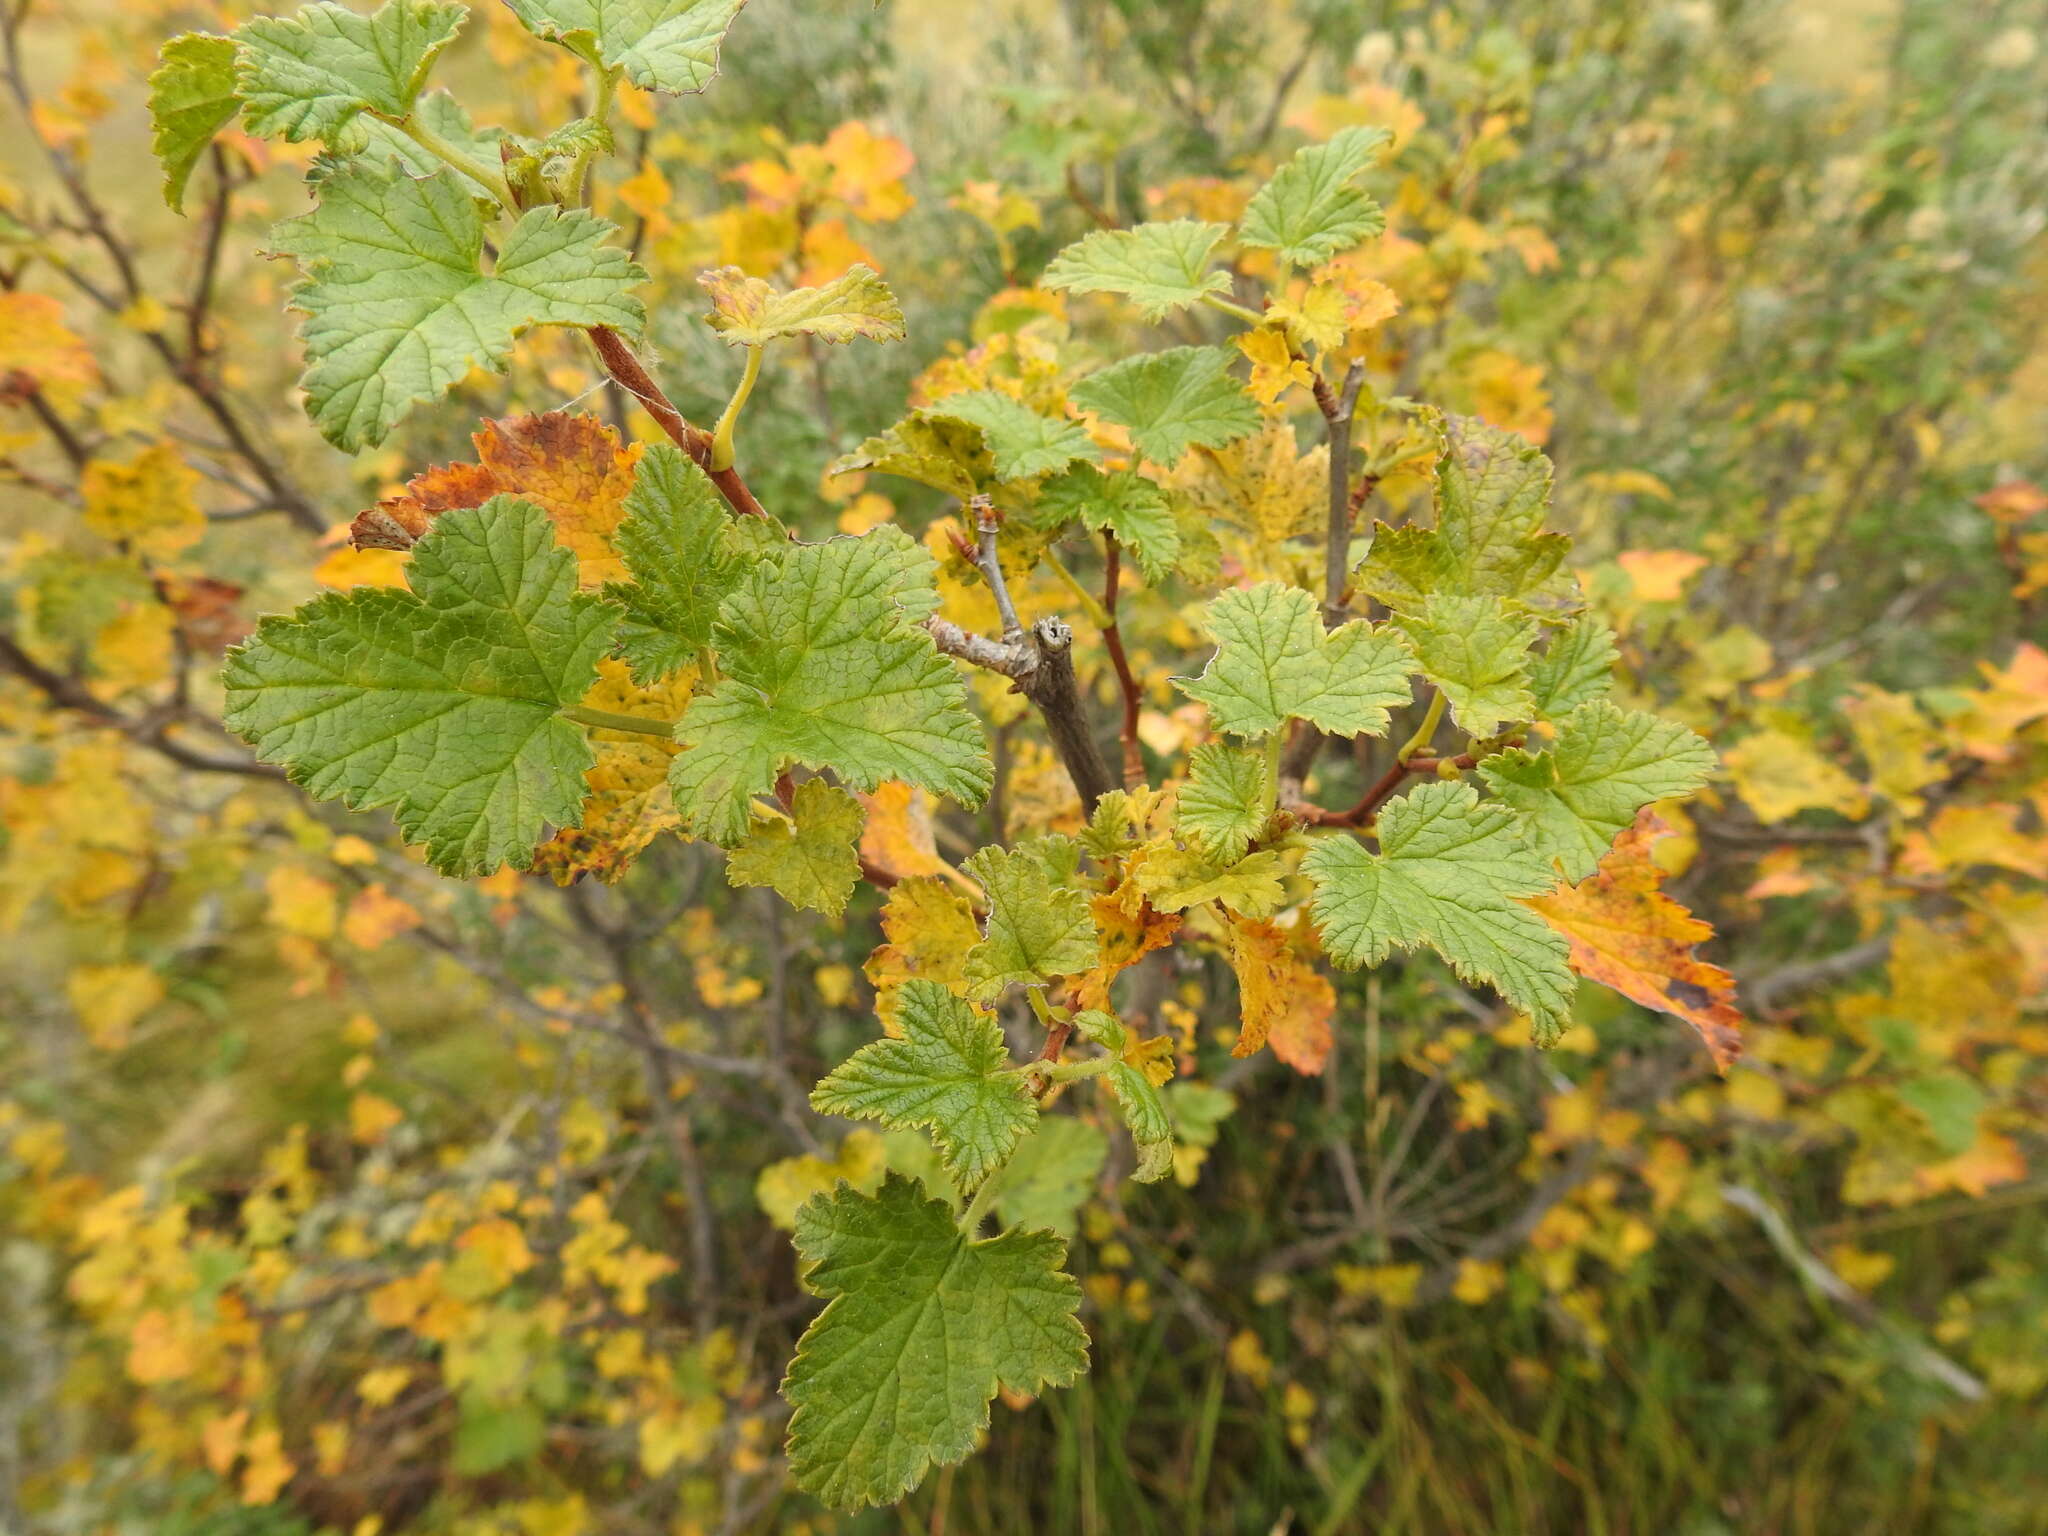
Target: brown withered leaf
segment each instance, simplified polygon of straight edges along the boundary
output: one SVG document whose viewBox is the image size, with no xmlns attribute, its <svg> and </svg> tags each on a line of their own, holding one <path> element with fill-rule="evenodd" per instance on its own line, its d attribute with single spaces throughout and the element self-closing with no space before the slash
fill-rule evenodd
<svg viewBox="0 0 2048 1536">
<path fill-rule="evenodd" d="M 1720 1071 L 1725 1073 L 1740 1055 L 1744 1017 L 1734 1002 L 1734 978 L 1725 970 L 1695 956 L 1694 947 L 1713 936 L 1713 929 L 1663 892 L 1664 871 L 1651 859 L 1651 847 L 1670 830 L 1647 807 L 1628 830 L 1623 832 L 1589 879 L 1523 901 L 1570 942 L 1569 964 L 1579 974 L 1607 986 L 1646 1007 L 1676 1015 L 1696 1027 Z"/>
<path fill-rule="evenodd" d="M 164 594 L 188 643 L 196 650 L 218 655 L 248 634 L 253 624 L 236 606 L 246 589 L 235 583 L 202 575 L 171 574 L 162 577 Z"/>
<path fill-rule="evenodd" d="M 351 542 L 359 549 L 409 550 L 443 511 L 477 506 L 497 494 L 517 495 L 541 507 L 555 521 L 559 541 L 578 557 L 580 586 L 589 589 L 626 576 L 622 559 L 612 550 L 611 536 L 624 516 L 623 506 L 642 449 L 636 444 L 623 445 L 616 431 L 593 416 L 552 412 L 486 422 L 472 438 L 479 462 L 436 466 L 409 481 L 404 495 L 385 499 L 358 515 L 351 527 Z"/>
<path fill-rule="evenodd" d="M 596 762 L 585 774 L 587 791 L 579 827 L 560 829 L 536 851 L 533 870 L 567 886 L 586 874 L 607 884 L 616 883 L 657 834 L 680 825 L 667 784 L 668 764 L 680 747 L 673 739 L 651 734 L 595 729 L 589 735 Z M 598 663 L 599 677 L 583 701 L 588 707 L 664 720 L 679 719 L 688 703 L 697 670 L 689 666 L 648 688 L 634 684 L 625 663 L 607 657 Z"/>
<path fill-rule="evenodd" d="M 1294 946 L 1288 929 L 1225 912 L 1226 954 L 1240 985 L 1241 1027 L 1232 1054 L 1243 1058 L 1268 1045 L 1278 1058 L 1305 1075 L 1320 1074 L 1327 1062 L 1333 1040 L 1331 1021 L 1337 1004 L 1333 985 Z"/>
</svg>

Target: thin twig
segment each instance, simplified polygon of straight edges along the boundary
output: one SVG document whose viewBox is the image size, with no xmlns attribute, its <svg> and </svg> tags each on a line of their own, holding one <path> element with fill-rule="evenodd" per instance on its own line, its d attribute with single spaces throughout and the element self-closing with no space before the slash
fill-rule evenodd
<svg viewBox="0 0 2048 1536">
<path fill-rule="evenodd" d="M 1118 681 L 1122 702 L 1120 731 L 1123 779 L 1126 787 L 1139 787 L 1147 782 L 1140 748 L 1138 732 L 1142 694 L 1129 663 L 1121 635 L 1118 604 L 1120 595 L 1121 547 L 1113 532 L 1104 530 L 1105 564 L 1103 607 L 1111 618 L 1101 631 Z"/>
<path fill-rule="evenodd" d="M 735 468 L 712 469 L 713 434 L 688 422 L 622 336 L 610 326 L 589 327 L 590 336 L 606 373 L 639 401 L 668 436 L 700 465 L 735 512 L 748 516 L 766 516 L 766 512 Z"/>
</svg>

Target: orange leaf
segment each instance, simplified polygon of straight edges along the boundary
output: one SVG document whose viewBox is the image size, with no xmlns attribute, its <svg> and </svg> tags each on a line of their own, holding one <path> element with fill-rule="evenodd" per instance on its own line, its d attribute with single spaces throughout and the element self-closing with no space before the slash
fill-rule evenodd
<svg viewBox="0 0 2048 1536">
<path fill-rule="evenodd" d="M 1181 914 L 1159 913 L 1128 879 L 1113 890 L 1092 898 L 1090 905 L 1098 936 L 1098 964 L 1078 981 L 1079 1004 L 1084 1009 L 1111 1010 L 1109 987 L 1114 978 L 1148 953 L 1169 945 L 1184 919 Z"/>
<path fill-rule="evenodd" d="M 1570 941 L 1569 963 L 1577 973 L 1604 984 L 1646 1007 L 1678 1015 L 1695 1026 L 1723 1074 L 1740 1055 L 1744 1017 L 1734 1005 L 1734 979 L 1726 971 L 1694 956 L 1694 946 L 1713 936 L 1713 929 L 1662 892 L 1664 872 L 1651 860 L 1651 846 L 1669 829 L 1647 808 L 1622 835 L 1588 880 L 1524 902 Z"/>
<path fill-rule="evenodd" d="M 872 794 L 858 795 L 867 812 L 860 841 L 860 858 L 866 864 L 897 880 L 938 875 L 944 867 L 937 853 L 934 833 L 932 796 L 926 791 L 895 779 L 881 783 Z"/>
<path fill-rule="evenodd" d="M 1227 956 L 1240 984 L 1242 1025 L 1232 1055 L 1246 1057 L 1264 1046 L 1297 1071 L 1311 1076 L 1324 1070 L 1332 1043 L 1331 1019 L 1337 1002 L 1332 984 L 1292 947 L 1290 932 L 1275 925 L 1226 913 Z"/>
<path fill-rule="evenodd" d="M 580 584 L 587 589 L 626 577 L 623 563 L 612 548 L 611 536 L 624 516 L 623 507 L 640 453 L 639 445 L 622 445 L 617 432 L 593 416 L 554 412 L 487 422 L 472 438 L 480 461 L 434 467 L 409 482 L 404 495 L 385 499 L 357 516 L 350 530 L 355 548 L 409 550 L 441 512 L 477 506 L 495 494 L 515 494 L 541 507 L 556 522 L 559 541 L 578 556 Z"/>
</svg>

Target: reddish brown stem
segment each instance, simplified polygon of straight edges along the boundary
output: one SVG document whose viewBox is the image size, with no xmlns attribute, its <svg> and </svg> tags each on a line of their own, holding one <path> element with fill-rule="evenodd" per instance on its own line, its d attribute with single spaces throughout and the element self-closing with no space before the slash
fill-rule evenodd
<svg viewBox="0 0 2048 1536">
<path fill-rule="evenodd" d="M 1103 637 L 1114 667 L 1122 697 L 1121 739 L 1123 776 L 1126 787 L 1140 787 L 1146 782 L 1138 735 L 1141 692 L 1130 666 L 1121 636 L 1117 610 L 1120 593 L 1121 549 L 1115 534 L 1104 531 L 1105 569 L 1103 605 L 1110 618 L 1103 630 Z"/>
<path fill-rule="evenodd" d="M 1333 811 L 1303 801 L 1289 807 L 1299 819 L 1312 825 L 1350 827 L 1369 826 L 1378 809 L 1409 776 L 1425 777 L 1437 775 L 1445 762 L 1461 772 L 1470 770 L 1478 761 L 1473 754 L 1468 753 L 1447 759 L 1430 756 L 1418 756 L 1392 766 L 1378 779 L 1352 807 L 1342 811 Z"/>
<path fill-rule="evenodd" d="M 665 433 L 703 468 L 734 511 L 745 516 L 767 516 L 763 508 L 735 469 L 714 470 L 711 466 L 713 438 L 710 432 L 691 424 L 672 403 L 626 341 L 611 327 L 590 327 L 589 334 L 608 375 L 639 400 Z"/>
</svg>

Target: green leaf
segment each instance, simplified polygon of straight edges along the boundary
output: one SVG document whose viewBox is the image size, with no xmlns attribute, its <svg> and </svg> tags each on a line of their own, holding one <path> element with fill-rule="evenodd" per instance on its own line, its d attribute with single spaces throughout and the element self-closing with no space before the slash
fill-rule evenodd
<svg viewBox="0 0 2048 1536">
<path fill-rule="evenodd" d="M 516 336 L 532 325 L 612 326 L 637 332 L 644 314 L 631 289 L 646 277 L 622 249 L 603 243 L 613 227 L 585 212 L 548 207 L 527 211 L 502 237 L 491 273 L 479 271 L 485 225 L 468 190 L 447 172 L 421 180 L 353 166 L 324 183 L 316 211 L 278 225 L 272 233 L 280 252 L 297 257 L 307 274 L 291 301 L 306 317 L 302 330 L 309 366 L 304 379 L 309 412 L 328 440 L 348 450 L 379 443 L 414 402 L 439 396 L 479 364 L 502 372 Z"/>
<path fill-rule="evenodd" d="M 242 104 L 236 88 L 234 39 L 189 32 L 168 40 L 160 51 L 160 67 L 150 75 L 149 109 L 153 132 L 153 149 L 163 171 L 163 196 L 169 208 L 182 213 L 184 193 L 192 171 L 218 131 L 232 120 Z"/>
<path fill-rule="evenodd" d="M 810 1100 L 817 1112 L 878 1121 L 894 1129 L 930 1129 L 946 1168 L 962 1192 L 970 1192 L 1002 1166 L 1036 1122 L 1038 1109 L 1023 1075 L 1013 1071 L 1001 1028 L 992 1015 L 976 1010 L 934 981 L 915 978 L 904 983 L 899 994 L 903 1039 L 880 1039 L 863 1047 L 816 1086 Z"/>
<path fill-rule="evenodd" d="M 1424 675 L 1441 689 L 1460 728 L 1476 738 L 1495 735 L 1504 723 L 1528 721 L 1536 712 L 1528 684 L 1528 654 L 1540 631 L 1535 620 L 1510 613 L 1501 598 L 1433 595 L 1400 622 Z"/>
<path fill-rule="evenodd" d="M 827 343 L 849 343 L 859 338 L 883 342 L 905 339 L 904 319 L 894 295 L 873 268 L 857 262 L 838 278 L 825 285 L 778 292 L 770 283 L 730 266 L 702 273 L 698 280 L 711 296 L 713 306 L 706 322 L 731 345 L 760 345 L 783 336 L 806 335 Z"/>
<path fill-rule="evenodd" d="M 618 648 L 638 684 L 651 684 L 694 662 L 710 642 L 719 606 L 744 578 L 756 556 L 735 533 L 734 524 L 709 476 L 676 446 L 661 443 L 646 450 L 624 503 L 626 516 L 615 533 L 615 545 L 634 581 L 608 584 L 604 593 L 626 610 L 618 632 Z"/>
<path fill-rule="evenodd" d="M 1376 822 L 1381 851 L 1375 855 L 1350 835 L 1333 835 L 1313 844 L 1301 866 L 1315 886 L 1313 909 L 1328 955 L 1344 968 L 1379 965 L 1394 947 L 1435 949 L 1466 981 L 1491 983 L 1508 1003 L 1533 1018 L 1538 1039 L 1549 1044 L 1560 1034 L 1575 981 L 1566 964 L 1567 940 L 1515 898 L 1546 892 L 1558 882 L 1552 865 L 1523 842 L 1507 807 L 1481 803 L 1470 784 L 1427 782 L 1381 808 Z"/>
<path fill-rule="evenodd" d="M 1116 1101 L 1138 1152 L 1138 1166 L 1132 1178 L 1141 1183 L 1155 1182 L 1172 1172 L 1174 1147 L 1171 1122 L 1159 1090 L 1139 1069 L 1120 1061 L 1103 1076 L 1106 1084 Z"/>
<path fill-rule="evenodd" d="M 1194 849 L 1167 848 L 1155 849 L 1134 867 L 1133 878 L 1152 906 L 1162 912 L 1179 912 L 1211 900 L 1251 918 L 1265 918 L 1279 909 L 1285 899 L 1282 856 L 1278 850 L 1265 849 L 1233 862 L 1222 862 Z"/>
<path fill-rule="evenodd" d="M 427 177 L 444 169 L 446 163 L 396 127 L 378 118 L 359 117 L 349 138 L 361 138 L 360 146 L 335 148 L 316 158 L 308 172 L 308 181 L 318 186 L 338 175 L 353 170 L 385 171 L 389 161 L 396 160 L 411 177 Z M 467 112 L 448 91 L 437 89 L 423 93 L 415 103 L 409 119 L 427 128 L 442 142 L 486 167 L 499 166 L 504 135 L 497 129 L 478 130 Z M 470 175 L 449 169 L 474 198 L 491 199 L 491 189 Z"/>
<path fill-rule="evenodd" d="M 1595 617 L 1585 616 L 1572 621 L 1551 637 L 1544 651 L 1529 661 L 1529 683 L 1537 718 L 1556 721 L 1580 705 L 1608 693 L 1618 652 L 1614 631 Z"/>
<path fill-rule="evenodd" d="M 727 865 L 728 882 L 735 887 L 760 886 L 772 888 L 792 906 L 840 916 L 860 877 L 857 847 L 865 818 L 861 803 L 849 791 L 813 777 L 795 786 L 789 816 L 755 816 L 747 836 L 730 854 Z"/>
<path fill-rule="evenodd" d="M 1193 446 L 1217 447 L 1257 430 L 1260 418 L 1257 407 L 1242 385 L 1228 374 L 1233 353 L 1216 347 L 1183 347 L 1129 357 L 1082 380 L 1070 393 L 1074 404 L 1130 429 L 1135 444 L 1144 457 L 1171 468 Z"/>
<path fill-rule="evenodd" d="M 711 692 L 694 698 L 676 732 L 687 748 L 670 765 L 674 803 L 701 836 L 728 846 L 746 832 L 750 797 L 770 790 L 777 775 L 791 763 L 832 770 L 852 788 L 868 791 L 892 777 L 977 805 L 993 780 L 982 729 L 966 706 L 964 684 L 919 624 L 936 602 L 932 558 L 891 524 L 863 536 L 798 546 L 756 564 L 721 606 L 715 638 L 724 677 Z"/>
<path fill-rule="evenodd" d="M 356 119 L 365 112 L 401 119 L 410 112 L 436 57 L 455 37 L 467 14 L 466 6 L 431 0 L 390 0 L 368 17 L 324 0 L 288 17 L 258 17 L 235 31 L 237 75 L 245 126 L 253 133 L 297 142 L 318 137 L 339 148 L 353 147 L 346 130 L 361 131 Z"/>
<path fill-rule="evenodd" d="M 499 1404 L 464 1396 L 451 1458 L 451 1469 L 462 1476 L 481 1476 L 536 1455 L 545 1439 L 545 1418 L 532 1403 Z"/>
<path fill-rule="evenodd" d="M 830 1300 L 803 1336 L 783 1387 L 794 1411 L 789 1428 L 789 1460 L 798 1485 L 837 1508 L 892 1502 L 918 1483 L 932 1463 L 947 1464 L 968 1456 L 989 1419 L 988 1405 L 999 1386 L 1028 1395 L 1073 1382 L 1087 1367 L 1087 1339 L 1076 1318 L 1080 1288 L 1061 1268 L 1066 1245 L 1049 1233 L 1015 1231 L 977 1242 L 958 1231 L 945 1204 L 925 1198 L 914 1182 L 891 1173 L 873 1197 L 845 1188 L 813 1198 L 798 1212 L 795 1239 L 811 1288 Z"/>
<path fill-rule="evenodd" d="M 1378 203 L 1353 185 L 1356 178 L 1373 164 L 1392 137 L 1384 128 L 1353 127 L 1340 131 L 1327 142 L 1303 148 L 1251 197 L 1241 221 L 1238 240 L 1245 246 L 1276 250 L 1283 261 L 1297 267 L 1314 267 L 1385 230 L 1385 217 Z"/>
<path fill-rule="evenodd" d="M 1078 293 L 1111 293 L 1132 299 L 1147 322 L 1156 322 L 1169 313 L 1201 302 L 1206 295 L 1229 292 L 1229 274 L 1209 267 L 1215 246 L 1228 234 L 1227 226 L 1190 220 L 1144 223 L 1130 229 L 1098 230 L 1062 250 L 1045 269 L 1039 286 Z"/>
<path fill-rule="evenodd" d="M 539 38 L 558 42 L 586 56 L 593 51 L 606 67 L 622 67 L 629 81 L 645 89 L 684 95 L 703 91 L 717 75 L 720 44 L 745 0 L 505 0 L 522 24 Z"/>
<path fill-rule="evenodd" d="M 1025 1138 L 991 1181 L 994 1206 L 1007 1224 L 1022 1229 L 1050 1231 L 1064 1238 L 1073 1235 L 1078 1209 L 1086 1199 L 1107 1158 L 1107 1138 L 1094 1125 L 1070 1115 L 1040 1115 L 1035 1133 Z"/>
<path fill-rule="evenodd" d="M 1540 855 L 1555 857 L 1567 880 L 1575 883 L 1591 875 L 1615 838 L 1648 802 L 1691 794 L 1704 784 L 1715 768 L 1715 756 L 1704 740 L 1682 724 L 1647 713 L 1624 711 L 1601 699 L 1582 705 L 1559 724 L 1555 739 L 1546 750 L 1507 749 L 1480 762 L 1479 772 L 1491 790 L 1523 819 L 1524 838 Z"/>
<path fill-rule="evenodd" d="M 1012 983 L 1033 986 L 1088 970 L 1098 961 L 1098 942 L 1086 891 L 1067 883 L 1054 859 L 1067 852 L 1078 852 L 1070 839 L 1048 837 L 1012 848 L 984 847 L 961 866 L 987 890 L 990 906 L 982 941 L 967 952 L 965 975 L 971 996 L 984 1000 L 995 998 Z"/>
<path fill-rule="evenodd" d="M 914 411 L 884 433 L 866 440 L 859 448 L 839 457 L 829 468 L 833 474 L 867 471 L 904 477 L 965 500 L 987 488 L 995 480 L 994 459 L 980 427 L 933 409 Z"/>
<path fill-rule="evenodd" d="M 1951 1069 L 1901 1081 L 1896 1090 L 1899 1099 L 1921 1116 L 1942 1151 L 1952 1157 L 1961 1156 L 1976 1143 L 1981 1116 L 1988 1103 L 1983 1090 L 1965 1074 Z"/>
<path fill-rule="evenodd" d="M 1093 461 L 1099 453 L 1086 431 L 1076 422 L 1049 418 L 1011 397 L 990 389 L 948 395 L 929 408 L 929 412 L 973 424 L 980 429 L 992 457 L 995 476 L 1003 480 L 1032 478 L 1063 467 L 1077 460 Z"/>
<path fill-rule="evenodd" d="M 582 729 L 556 713 L 579 702 L 596 677 L 596 662 L 609 646 L 615 611 L 577 589 L 576 558 L 554 542 L 552 521 L 539 507 L 502 495 L 477 508 L 444 512 L 414 548 L 406 571 L 411 591 L 366 588 L 322 596 L 290 615 L 265 618 L 248 644 L 228 654 L 226 724 L 318 798 L 339 798 L 353 810 L 393 808 L 402 831 L 444 874 L 471 875 L 529 865 L 545 825 L 577 826 L 592 756 Z"/>
<path fill-rule="evenodd" d="M 1564 535 L 1540 531 L 1550 499 L 1551 461 L 1519 436 L 1471 418 L 1444 417 L 1445 449 L 1438 466 L 1435 528 L 1377 526 L 1373 548 L 1355 577 L 1359 589 L 1399 612 L 1414 611 L 1430 594 L 1501 597 L 1521 606 L 1559 612 L 1576 604 L 1576 579 L 1559 568 L 1571 542 Z"/>
<path fill-rule="evenodd" d="M 1112 533 L 1120 544 L 1134 552 L 1148 581 L 1162 580 L 1180 558 L 1182 546 L 1180 528 L 1164 491 L 1155 481 L 1130 469 L 1105 473 L 1092 463 L 1073 466 L 1041 488 L 1035 519 L 1047 527 L 1078 518 L 1088 529 Z"/>
<path fill-rule="evenodd" d="M 1357 620 L 1325 633 L 1310 593 L 1275 581 L 1222 593 L 1210 605 L 1206 621 L 1218 648 L 1200 678 L 1174 680 L 1185 694 L 1207 705 L 1216 728 L 1241 736 L 1262 736 L 1278 730 L 1291 718 L 1306 719 L 1334 736 L 1383 735 L 1388 725 L 1388 707 L 1410 701 L 1409 675 L 1415 664 L 1406 643 L 1392 632 Z"/>
<path fill-rule="evenodd" d="M 1264 763 L 1260 755 L 1217 742 L 1196 746 L 1190 756 L 1189 775 L 1177 798 L 1176 828 L 1220 862 L 1231 865 L 1244 858 L 1251 840 L 1263 829 L 1270 815 Z"/>
</svg>

